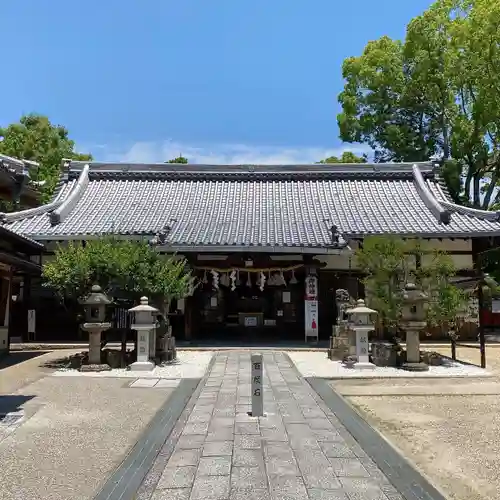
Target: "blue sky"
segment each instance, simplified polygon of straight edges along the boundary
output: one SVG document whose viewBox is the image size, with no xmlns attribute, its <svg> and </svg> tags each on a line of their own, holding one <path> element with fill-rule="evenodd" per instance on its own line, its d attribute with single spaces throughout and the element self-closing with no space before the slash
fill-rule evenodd
<svg viewBox="0 0 500 500">
<path fill-rule="evenodd" d="M 359 54 L 368 41 L 384 35 L 403 37 L 406 23 L 430 5 L 430 0 L 367 0 L 347 1 L 319 0 L 110 0 L 62 1 L 23 0 L 0 3 L 3 39 L 0 120 L 1 125 L 16 121 L 23 113 L 38 112 L 67 127 L 81 150 L 89 150 L 99 160 L 163 161 L 181 153 L 196 162 L 263 163 L 312 162 L 350 147 L 341 145 L 336 122 L 337 96 L 342 87 L 341 65 L 344 58 Z"/>
</svg>

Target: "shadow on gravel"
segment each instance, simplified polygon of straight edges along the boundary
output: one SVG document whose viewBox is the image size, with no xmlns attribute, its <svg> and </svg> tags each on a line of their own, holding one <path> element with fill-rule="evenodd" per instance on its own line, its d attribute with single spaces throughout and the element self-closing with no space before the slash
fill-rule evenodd
<svg viewBox="0 0 500 500">
<path fill-rule="evenodd" d="M 33 395 L 28 396 L 24 395 L 0 395 L 0 418 L 5 415 L 11 412 L 15 412 L 19 411 L 24 404 L 34 398 L 36 397 Z"/>
<path fill-rule="evenodd" d="M 50 351 L 12 351 L 0 360 L 0 370 L 10 367 L 15 365 L 46 354 Z"/>
</svg>

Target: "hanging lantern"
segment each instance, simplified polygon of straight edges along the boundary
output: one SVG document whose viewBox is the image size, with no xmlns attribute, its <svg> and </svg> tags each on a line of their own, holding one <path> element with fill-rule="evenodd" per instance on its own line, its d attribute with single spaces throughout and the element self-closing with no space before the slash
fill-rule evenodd
<svg viewBox="0 0 500 500">
<path fill-rule="evenodd" d="M 238 286 L 241 285 L 240 274 L 239 269 L 236 273 L 236 279 L 235 283 L 237 287 Z"/>
<path fill-rule="evenodd" d="M 203 283 L 206 284 L 208 283 L 207 272 L 205 269 L 203 279 Z"/>
<path fill-rule="evenodd" d="M 291 272 L 292 274 L 292 276 L 289 282 L 289 284 L 294 285 L 298 283 L 298 281 L 296 277 L 293 268 Z"/>
<path fill-rule="evenodd" d="M 249 271 L 247 278 L 246 286 L 249 287 L 253 286 L 252 285 L 250 274 L 250 273 Z"/>
</svg>

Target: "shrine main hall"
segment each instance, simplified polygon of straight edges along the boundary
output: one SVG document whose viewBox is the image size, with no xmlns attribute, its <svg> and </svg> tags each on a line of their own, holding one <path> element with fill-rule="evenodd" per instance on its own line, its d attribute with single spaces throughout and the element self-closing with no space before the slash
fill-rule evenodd
<svg viewBox="0 0 500 500">
<path fill-rule="evenodd" d="M 51 201 L 43 206 L 2 214 L 3 228 L 44 245 L 41 264 L 51 259 L 58 244 L 114 236 L 131 239 L 156 240 L 158 252 L 184 256 L 201 283 L 191 295 L 173 306 L 178 339 L 202 341 L 211 338 L 234 340 L 295 340 L 307 337 L 328 339 L 336 322 L 335 291 L 344 288 L 353 299 L 364 296 L 362 276 L 356 266 L 354 254 L 365 237 L 372 235 L 396 235 L 403 238 L 420 238 L 431 248 L 441 248 L 452 256 L 460 276 L 475 276 L 475 255 L 500 236 L 500 213 L 463 207 L 453 203 L 439 174 L 439 166 L 433 163 L 403 164 L 371 164 L 257 165 L 137 164 L 64 161 L 60 183 Z M 47 292 L 31 278 L 31 307 L 36 309 L 39 340 L 62 329 L 62 322 L 43 305 Z"/>
</svg>

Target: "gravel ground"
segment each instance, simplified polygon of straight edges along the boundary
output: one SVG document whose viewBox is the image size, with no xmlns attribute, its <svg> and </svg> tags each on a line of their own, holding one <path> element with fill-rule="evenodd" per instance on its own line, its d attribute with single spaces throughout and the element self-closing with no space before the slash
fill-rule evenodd
<svg viewBox="0 0 500 500">
<path fill-rule="evenodd" d="M 409 372 L 391 367 L 375 367 L 374 369 L 364 370 L 349 369 L 344 367 L 340 361 L 332 361 L 327 358 L 325 352 L 289 352 L 288 354 L 301 374 L 305 377 L 346 378 L 391 378 L 395 377 L 414 378 L 471 377 L 483 377 L 492 375 L 489 372 L 478 367 L 450 361 L 449 365 L 443 366 L 431 366 L 428 372 Z"/>
<path fill-rule="evenodd" d="M 158 378 L 176 379 L 179 378 L 199 378 L 203 377 L 213 355 L 212 351 L 177 351 L 178 362 L 170 365 L 160 366 L 155 367 L 152 372 L 135 371 L 124 369 L 114 369 L 109 371 L 97 372 L 83 372 L 73 369 L 60 369 L 52 374 L 57 377 L 78 377 L 101 378 Z"/>
<path fill-rule="evenodd" d="M 482 396 L 433 395 L 431 396 L 400 396 L 348 397 L 348 400 L 406 456 L 426 475 L 454 500 L 500 500 L 500 441 L 498 437 L 500 433 L 500 395 Z"/>
<path fill-rule="evenodd" d="M 91 500 L 107 478 L 122 461 L 155 414 L 168 398 L 174 388 L 157 389 L 129 388 L 127 382 L 122 379 L 57 378 L 48 376 L 28 385 L 14 394 L 0 397 L 3 408 L 11 404 L 11 410 L 17 409 L 21 402 L 24 415 L 23 422 L 12 432 L 0 434 L 0 500 Z"/>
<path fill-rule="evenodd" d="M 436 379 L 431 385 L 420 379 L 338 380 L 330 382 L 335 389 L 342 394 L 377 428 L 433 482 L 442 488 L 452 500 L 500 500 L 500 383 L 500 350 L 496 348 L 486 349 L 487 369 L 494 375 L 488 378 Z M 457 348 L 457 358 L 477 365 L 480 360 L 480 350 Z M 434 350 L 449 356 L 449 349 L 443 348 Z"/>
</svg>

